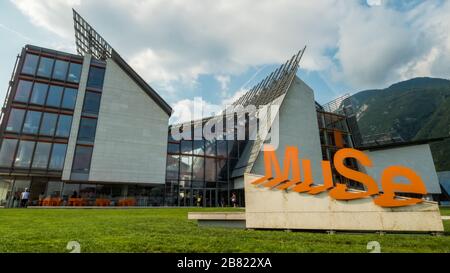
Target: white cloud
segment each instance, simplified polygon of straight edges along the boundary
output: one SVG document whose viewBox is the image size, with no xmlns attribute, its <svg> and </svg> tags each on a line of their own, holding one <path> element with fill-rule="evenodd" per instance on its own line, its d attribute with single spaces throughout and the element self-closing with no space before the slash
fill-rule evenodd
<svg viewBox="0 0 450 273">
<path fill-rule="evenodd" d="M 73 28 L 72 21 L 70 20 L 72 12 L 71 8 L 80 5 L 81 0 L 10 0 L 24 15 L 28 16 L 32 23 L 38 26 L 43 27 L 57 34 L 62 37 L 67 38 L 73 37 Z"/>
<path fill-rule="evenodd" d="M 382 0 L 367 0 L 367 4 L 370 6 L 380 6 L 382 4 Z"/>
<path fill-rule="evenodd" d="M 170 119 L 170 123 L 174 124 L 175 123 L 180 123 L 192 120 L 200 119 L 205 117 L 209 117 L 219 113 L 222 109 L 221 105 L 212 104 L 206 101 L 200 97 L 196 97 L 193 99 L 184 99 L 177 102 L 173 105 L 174 112 Z"/>
<path fill-rule="evenodd" d="M 224 110 L 248 91 L 249 90 L 244 89 L 240 89 L 231 96 L 227 97 L 222 100 L 222 104 L 215 104 L 207 101 L 200 97 L 196 97 L 193 99 L 184 99 L 177 102 L 173 105 L 174 112 L 171 117 L 170 122 L 171 124 L 180 123 L 192 120 L 195 120 L 207 117 L 213 116 L 220 113 Z"/>
<path fill-rule="evenodd" d="M 221 96 L 224 97 L 227 95 L 228 87 L 229 84 L 231 80 L 231 77 L 227 75 L 216 75 L 215 78 L 219 83 L 221 87 Z"/>
<path fill-rule="evenodd" d="M 367 7 L 358 1 L 319 0 L 315 1 L 227 0 L 172 0 L 131 1 L 127 0 L 108 1 L 104 0 L 91 1 L 83 0 L 18 0 L 13 2 L 35 25 L 46 28 L 73 43 L 73 27 L 70 7 L 76 6 L 80 12 L 130 63 L 150 84 L 159 86 L 159 92 L 182 92 L 173 84 L 195 86 L 200 75 L 208 74 L 214 75 L 224 88 L 230 83 L 223 75 L 231 78 L 249 68 L 281 62 L 304 46 L 308 46 L 301 65 L 304 69 L 318 71 L 333 82 L 342 82 L 354 88 L 379 87 L 408 77 L 421 76 L 448 76 L 450 72 L 450 16 L 450 1 L 427 1 L 418 5 L 407 5 L 407 10 L 394 9 L 387 1 L 377 0 L 367 0 L 367 4 L 377 8 Z"/>
</svg>

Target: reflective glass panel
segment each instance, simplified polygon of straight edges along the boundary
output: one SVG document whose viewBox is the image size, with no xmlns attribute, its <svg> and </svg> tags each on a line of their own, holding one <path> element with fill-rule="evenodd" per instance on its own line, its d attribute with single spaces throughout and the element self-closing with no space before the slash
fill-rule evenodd
<svg viewBox="0 0 450 273">
<path fill-rule="evenodd" d="M 42 113 L 37 111 L 30 111 L 30 109 L 27 113 L 22 132 L 26 134 L 37 134 L 39 129 L 40 122 L 41 116 Z"/>
<path fill-rule="evenodd" d="M 25 114 L 25 110 L 20 109 L 12 108 L 10 114 L 7 125 L 6 130 L 6 131 L 18 133 L 20 132 Z"/>
</svg>

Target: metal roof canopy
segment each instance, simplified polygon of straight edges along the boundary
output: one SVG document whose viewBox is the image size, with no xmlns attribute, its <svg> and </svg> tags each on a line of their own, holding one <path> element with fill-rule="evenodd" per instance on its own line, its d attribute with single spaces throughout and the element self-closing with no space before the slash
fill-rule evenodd
<svg viewBox="0 0 450 273">
<path fill-rule="evenodd" d="M 80 55 L 89 54 L 98 59 L 103 60 L 112 57 L 112 53 L 113 49 L 99 33 L 85 20 L 73 9 L 73 15 L 75 34 L 75 39 L 77 51 Z"/>
<path fill-rule="evenodd" d="M 287 88 L 290 84 L 293 78 L 297 72 L 299 63 L 301 59 L 306 48 L 306 46 L 296 54 L 289 60 L 257 84 L 232 104 L 232 106 L 236 106 L 240 105 L 244 106 L 253 105 L 257 107 L 268 104 L 269 103 L 287 92 Z"/>
<path fill-rule="evenodd" d="M 116 62 L 127 74 L 138 85 L 170 116 L 172 112 L 172 109 L 168 103 L 149 85 L 140 77 L 138 73 L 134 71 L 131 67 L 112 47 L 86 20 L 73 9 L 73 15 L 75 35 L 75 40 L 78 54 L 80 55 L 91 54 L 95 59 L 105 60 L 110 58 Z"/>
</svg>

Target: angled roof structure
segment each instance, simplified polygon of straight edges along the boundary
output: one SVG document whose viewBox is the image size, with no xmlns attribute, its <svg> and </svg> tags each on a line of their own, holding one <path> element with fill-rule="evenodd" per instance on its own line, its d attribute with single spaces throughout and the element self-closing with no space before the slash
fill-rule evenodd
<svg viewBox="0 0 450 273">
<path fill-rule="evenodd" d="M 296 75 L 300 61 L 306 48 L 306 46 L 296 54 L 289 60 L 256 85 L 234 103 L 233 104 L 235 107 L 240 105 L 244 106 L 253 105 L 256 107 L 267 105 L 274 107 L 279 111 L 281 105 Z M 258 156 L 266 139 L 268 131 L 263 135 L 257 134 L 255 140 L 249 140 L 232 173 L 231 177 L 234 178 L 240 177 L 247 173 L 251 172 Z M 265 123 L 270 129 L 275 119 L 275 116 L 266 115 L 260 116 L 260 122 Z M 317 107 L 321 105 L 316 105 Z"/>
<path fill-rule="evenodd" d="M 75 35 L 75 40 L 78 54 L 81 55 L 89 54 L 98 59 L 105 60 L 109 58 L 115 61 L 132 80 L 168 114 L 170 116 L 172 113 L 172 109 L 168 103 L 149 85 L 145 82 L 118 53 L 110 45 L 86 20 L 73 9 L 73 15 Z"/>
<path fill-rule="evenodd" d="M 245 106 L 249 105 L 253 105 L 257 107 L 268 104 L 280 96 L 287 92 L 287 88 L 295 75 L 298 69 L 298 65 L 301 59 L 306 48 L 306 46 L 296 54 L 289 60 L 278 68 L 257 84 L 237 100 L 233 104 L 233 106 L 240 105 Z"/>
</svg>

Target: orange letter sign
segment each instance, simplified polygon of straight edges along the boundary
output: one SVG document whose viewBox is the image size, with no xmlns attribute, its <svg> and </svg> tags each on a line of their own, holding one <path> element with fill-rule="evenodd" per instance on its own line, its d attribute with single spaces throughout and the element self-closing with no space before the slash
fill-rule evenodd
<svg viewBox="0 0 450 273">
<path fill-rule="evenodd" d="M 354 158 L 360 161 L 362 165 L 369 167 L 372 166 L 372 163 L 368 156 L 362 152 L 357 150 L 348 148 L 344 148 L 337 151 L 334 157 L 334 162 L 336 170 L 343 176 L 348 178 L 359 182 L 365 185 L 368 191 L 362 192 L 348 192 L 346 184 L 337 184 L 336 187 L 329 192 L 330 196 L 338 200 L 349 200 L 358 199 L 370 196 L 378 193 L 378 187 L 374 179 L 368 175 L 351 169 L 345 166 L 343 161 L 347 158 Z"/>
<path fill-rule="evenodd" d="M 384 170 L 381 179 L 381 183 L 384 193 L 378 197 L 374 199 L 374 203 L 380 206 L 385 207 L 396 207 L 416 204 L 422 202 L 422 199 L 417 198 L 395 199 L 395 192 L 401 192 L 421 194 L 427 194 L 426 189 L 422 180 L 414 171 L 408 168 L 401 166 L 390 166 Z M 394 178 L 398 176 L 403 176 L 407 178 L 412 184 L 404 184 L 394 183 Z"/>
</svg>

